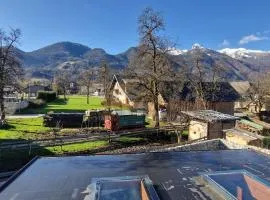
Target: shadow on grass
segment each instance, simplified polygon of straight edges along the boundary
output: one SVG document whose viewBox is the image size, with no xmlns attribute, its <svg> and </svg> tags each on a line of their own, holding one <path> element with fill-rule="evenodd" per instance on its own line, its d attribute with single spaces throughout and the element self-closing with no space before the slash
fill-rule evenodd
<svg viewBox="0 0 270 200">
<path fill-rule="evenodd" d="M 29 108 L 23 109 L 19 112 L 16 113 L 19 114 L 46 114 L 48 112 L 53 111 L 57 112 L 57 109 L 49 108 L 52 107 L 57 106 L 57 105 L 61 106 L 62 105 L 66 105 L 68 100 L 69 99 L 65 100 L 61 98 L 59 98 L 55 100 L 44 105 L 39 107 L 40 108 Z M 67 111 L 64 109 L 63 109 L 63 110 Z"/>
<path fill-rule="evenodd" d="M 13 145 L 18 144 L 24 142 L 30 142 L 30 141 L 19 139 L 14 140 L 10 139 L 0 139 L 0 172 L 15 171 L 19 169 L 27 163 L 32 159 L 37 156 L 50 156 L 54 155 L 54 153 L 47 149 L 43 147 L 39 146 L 35 146 L 35 148 L 29 146 L 28 148 L 20 149 L 13 146 L 13 148 L 7 145 L 13 143 Z"/>
<path fill-rule="evenodd" d="M 6 130 L 15 129 L 16 127 L 15 126 L 8 123 L 0 127 L 0 130 Z"/>
<path fill-rule="evenodd" d="M 47 103 L 49 105 L 66 105 L 68 100 L 69 99 L 65 100 L 61 98 L 59 98 L 55 100 Z"/>
</svg>

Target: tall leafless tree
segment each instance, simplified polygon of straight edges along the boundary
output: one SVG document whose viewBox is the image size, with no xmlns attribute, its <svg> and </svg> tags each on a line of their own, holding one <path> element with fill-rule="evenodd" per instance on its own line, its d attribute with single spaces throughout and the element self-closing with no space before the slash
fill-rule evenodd
<svg viewBox="0 0 270 200">
<path fill-rule="evenodd" d="M 146 8 L 139 17 L 138 22 L 138 30 L 140 38 L 140 42 L 137 53 L 134 57 L 130 63 L 129 70 L 128 70 L 131 75 L 134 78 L 138 79 L 138 83 L 144 92 L 141 92 L 141 95 L 144 95 L 146 99 L 153 103 L 154 107 L 155 117 L 154 116 L 155 123 L 155 127 L 159 127 L 159 99 L 160 83 L 171 78 L 172 69 L 171 68 L 171 64 L 167 56 L 168 53 L 173 46 L 171 42 L 166 38 L 161 36 L 161 32 L 165 30 L 165 26 L 163 18 L 160 13 L 155 11 L 151 8 Z"/>
<path fill-rule="evenodd" d="M 81 86 L 85 86 L 87 90 L 87 104 L 89 104 L 90 88 L 92 85 L 95 77 L 95 73 L 93 69 L 88 69 L 82 72 L 81 73 L 79 77 L 79 83 Z"/>
<path fill-rule="evenodd" d="M 187 79 L 187 80 L 195 91 L 196 95 L 195 104 L 196 108 L 201 109 L 207 109 L 209 105 L 207 105 L 207 103 L 210 99 L 211 103 L 216 98 L 216 94 L 221 88 L 218 87 L 218 82 L 227 80 L 225 78 L 226 69 L 225 68 L 220 66 L 214 61 L 210 60 L 209 62 L 205 63 L 199 49 L 194 50 L 196 51 L 194 55 L 193 56 L 193 62 L 191 66 L 187 66 L 187 67 L 191 67 L 185 71 Z M 205 86 L 206 81 L 210 83 L 211 84 L 207 84 L 207 89 Z"/>
<path fill-rule="evenodd" d="M 5 123 L 5 118 L 6 112 L 5 114 L 4 95 L 4 88 L 8 85 L 15 87 L 19 86 L 18 85 L 19 78 L 22 74 L 22 70 L 21 65 L 19 61 L 16 56 L 16 49 L 15 47 L 18 43 L 21 35 L 21 31 L 18 29 L 12 29 L 7 33 L 0 29 L 0 101 L 1 123 Z"/>
<path fill-rule="evenodd" d="M 110 83 L 111 75 L 112 75 L 110 69 L 109 65 L 104 61 L 105 62 L 102 62 L 99 73 L 99 81 L 103 83 L 103 87 L 105 99 L 106 99 L 106 103 L 109 109 L 110 109 L 112 98 L 110 91 L 110 85 L 111 81 Z"/>
<path fill-rule="evenodd" d="M 68 88 L 70 87 L 70 73 L 66 71 L 59 71 L 59 73 L 58 71 L 54 77 L 54 83 L 57 91 L 58 91 L 62 92 L 64 96 L 64 100 L 67 100 L 66 96 Z"/>
<path fill-rule="evenodd" d="M 270 92 L 270 73 L 263 73 L 259 71 L 257 74 L 249 79 L 251 86 L 249 89 L 248 93 L 248 97 L 250 102 L 248 106 L 251 104 L 254 104 L 255 106 L 255 110 L 257 113 L 261 112 L 266 103 L 269 98 Z"/>
</svg>

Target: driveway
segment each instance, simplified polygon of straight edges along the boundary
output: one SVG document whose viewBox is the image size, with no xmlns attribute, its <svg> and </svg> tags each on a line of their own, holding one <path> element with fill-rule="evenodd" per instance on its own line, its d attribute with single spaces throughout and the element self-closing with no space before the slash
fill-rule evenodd
<svg viewBox="0 0 270 200">
<path fill-rule="evenodd" d="M 44 114 L 17 114 L 15 115 L 10 115 L 6 116 L 7 119 L 11 119 L 26 118 L 36 118 L 44 116 Z"/>
</svg>

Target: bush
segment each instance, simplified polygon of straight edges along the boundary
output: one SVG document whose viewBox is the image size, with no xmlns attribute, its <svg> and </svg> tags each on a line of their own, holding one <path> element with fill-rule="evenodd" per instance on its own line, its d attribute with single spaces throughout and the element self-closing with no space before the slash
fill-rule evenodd
<svg viewBox="0 0 270 200">
<path fill-rule="evenodd" d="M 270 137 L 267 137 L 263 138 L 263 147 L 269 149 L 270 149 Z"/>
<path fill-rule="evenodd" d="M 31 100 L 30 99 L 28 108 L 35 108 L 33 109 L 39 108 L 45 105 L 46 103 L 44 100 L 40 99 L 33 99 L 35 100 Z"/>
<path fill-rule="evenodd" d="M 37 99 L 41 99 L 47 102 L 50 102 L 56 99 L 57 97 L 56 92 L 52 91 L 38 91 L 37 98 Z"/>
</svg>

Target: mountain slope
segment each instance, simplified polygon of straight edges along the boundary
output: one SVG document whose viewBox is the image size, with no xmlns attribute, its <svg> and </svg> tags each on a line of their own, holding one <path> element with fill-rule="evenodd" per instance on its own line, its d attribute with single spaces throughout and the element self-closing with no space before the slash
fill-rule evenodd
<svg viewBox="0 0 270 200">
<path fill-rule="evenodd" d="M 205 48 L 198 44 L 194 44 L 196 45 L 193 45 L 192 49 L 187 51 L 182 51 L 180 54 L 176 55 L 172 54 L 172 59 L 176 62 L 181 66 L 187 67 L 190 66 L 194 66 L 194 62 L 198 57 L 200 60 L 201 64 L 202 64 L 208 68 L 209 68 L 209 75 L 214 62 L 216 66 L 223 68 L 226 72 L 225 74 L 225 78 L 233 80 L 242 80 L 246 79 L 246 74 L 247 74 L 255 70 L 251 64 L 243 62 L 243 61 L 235 59 L 229 56 L 210 49 Z"/>
<path fill-rule="evenodd" d="M 270 51 L 254 50 L 242 48 L 234 49 L 227 48 L 219 50 L 219 52 L 227 55 L 238 60 L 248 63 L 253 66 L 254 69 L 265 71 L 269 71 L 270 67 Z"/>
<path fill-rule="evenodd" d="M 101 66 L 102 62 L 107 62 L 114 70 L 118 71 L 124 69 L 128 64 L 131 58 L 136 54 L 137 48 L 133 47 L 122 53 L 114 55 L 108 54 L 104 49 L 98 48 L 90 48 L 80 44 L 69 42 L 59 42 L 31 52 L 24 52 L 18 49 L 17 50 L 17 54 L 27 72 L 29 77 L 34 76 L 34 77 L 42 74 L 43 77 L 47 75 L 50 76 L 56 71 L 60 69 L 63 70 L 69 70 L 78 72 L 87 68 L 97 68 Z M 225 49 L 218 51 L 205 48 L 198 44 L 194 44 L 190 50 L 171 49 L 170 58 L 176 70 L 183 67 L 190 68 L 194 63 L 194 57 L 199 56 L 202 64 L 208 68 L 210 74 L 211 68 L 213 63 L 225 69 L 226 69 L 226 78 L 233 80 L 241 80 L 245 79 L 247 74 L 258 71 L 258 66 L 262 67 L 265 71 L 270 71 L 270 52 L 254 51 L 242 49 Z"/>
</svg>

